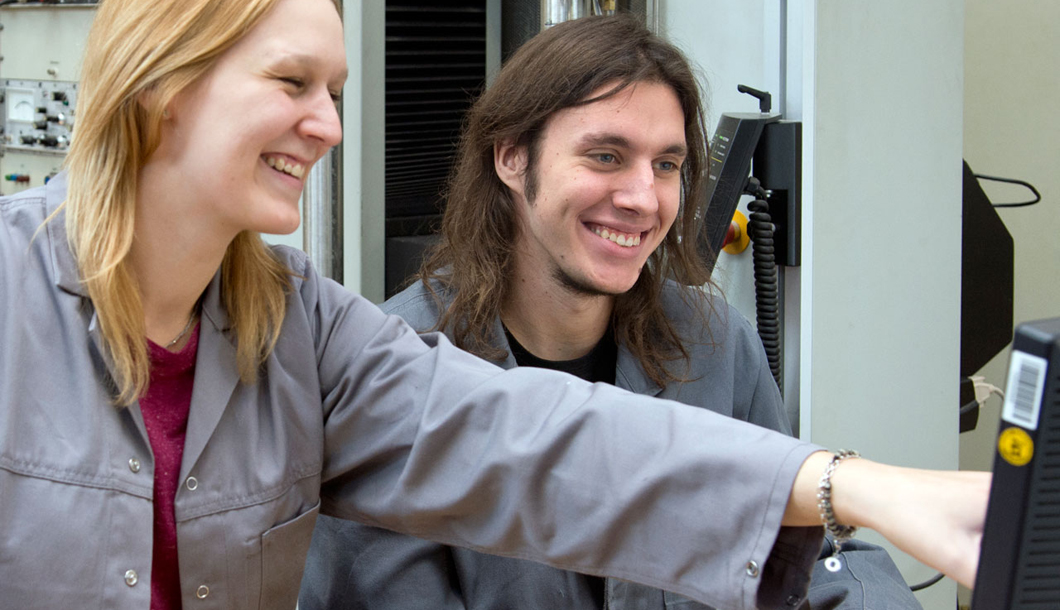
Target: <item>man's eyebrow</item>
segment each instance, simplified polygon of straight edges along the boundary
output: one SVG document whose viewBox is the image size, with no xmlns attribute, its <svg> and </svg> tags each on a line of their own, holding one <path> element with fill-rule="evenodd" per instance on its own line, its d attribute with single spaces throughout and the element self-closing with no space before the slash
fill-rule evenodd
<svg viewBox="0 0 1060 610">
<path fill-rule="evenodd" d="M 631 145 L 628 139 L 623 136 L 611 133 L 588 133 L 578 140 L 579 145 L 583 147 L 602 146 L 611 146 L 630 149 Z M 687 147 L 682 143 L 675 143 L 660 151 L 660 154 L 666 154 L 682 156 L 687 156 Z"/>
<path fill-rule="evenodd" d="M 687 146 L 683 144 L 672 144 L 663 150 L 661 154 L 666 154 L 677 155 L 682 157 L 687 156 Z"/>
<path fill-rule="evenodd" d="M 620 135 L 609 133 L 589 133 L 584 135 L 579 139 L 579 143 L 583 146 L 613 146 L 621 148 L 629 148 L 630 144 L 628 139 Z"/>
</svg>

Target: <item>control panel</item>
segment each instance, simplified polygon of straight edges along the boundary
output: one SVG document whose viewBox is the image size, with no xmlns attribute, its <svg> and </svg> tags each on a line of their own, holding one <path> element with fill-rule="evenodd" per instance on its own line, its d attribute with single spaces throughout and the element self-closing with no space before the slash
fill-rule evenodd
<svg viewBox="0 0 1060 610">
<path fill-rule="evenodd" d="M 79 86 L 81 56 L 95 10 L 94 3 L 59 0 L 0 1 L 0 195 L 10 195 L 25 189 L 43 185 L 62 168 L 70 144 L 76 133 L 76 108 Z"/>
<path fill-rule="evenodd" d="M 64 154 L 72 136 L 76 103 L 77 83 L 61 81 L 36 81 L 5 79 L 0 82 L 4 86 L 0 91 L 0 110 L 3 114 L 3 125 L 0 142 L 5 152 L 17 150 L 22 152 L 48 154 Z"/>
</svg>

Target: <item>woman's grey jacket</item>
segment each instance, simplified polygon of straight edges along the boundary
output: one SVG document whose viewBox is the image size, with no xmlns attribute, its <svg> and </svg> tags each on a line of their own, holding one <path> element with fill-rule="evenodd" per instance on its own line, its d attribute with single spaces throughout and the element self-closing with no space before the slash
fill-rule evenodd
<svg viewBox="0 0 1060 610">
<path fill-rule="evenodd" d="M 307 563 L 299 610 L 584 610 L 601 607 L 586 577 L 549 566 L 446 546 L 326 516 L 319 520 Z M 676 400 L 785 433 L 791 432 L 781 396 L 769 370 L 759 338 L 745 317 L 718 298 L 714 309 L 703 299 L 701 311 L 692 306 L 692 300 L 706 295 L 668 283 L 663 286 L 662 300 L 667 316 L 676 327 L 690 360 L 670 363 L 671 372 L 685 381 L 668 383 L 664 390 L 655 384 L 625 345 L 619 345 L 615 376 L 616 386 L 638 393 Z M 815 565 L 808 600 L 814 610 L 916 609 L 921 608 L 885 549 L 857 540 L 844 544 L 842 570 L 835 574 L 823 568 L 823 559 Z M 611 610 L 691 610 L 708 607 L 667 591 L 610 578 L 604 582 L 604 608 Z M 383 304 L 383 311 L 399 315 L 421 332 L 433 329 L 441 315 L 437 302 L 419 281 Z M 495 363 L 508 370 L 517 366 L 498 318 L 493 329 L 495 344 L 507 357 Z M 438 284 L 434 285 L 447 307 L 451 296 Z M 824 555 L 830 555 L 831 547 L 825 544 Z"/>
</svg>

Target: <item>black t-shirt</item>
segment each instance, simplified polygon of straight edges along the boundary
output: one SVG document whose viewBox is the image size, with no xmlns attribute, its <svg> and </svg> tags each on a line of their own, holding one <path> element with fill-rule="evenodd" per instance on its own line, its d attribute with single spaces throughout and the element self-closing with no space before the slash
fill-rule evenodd
<svg viewBox="0 0 1060 610">
<path fill-rule="evenodd" d="M 609 326 L 608 330 L 598 343 L 589 353 L 576 359 L 559 361 L 547 360 L 537 357 L 522 347 L 506 328 L 504 329 L 515 361 L 520 366 L 530 366 L 555 370 L 568 373 L 590 382 L 605 382 L 613 385 L 615 381 L 615 371 L 617 360 L 617 348 L 613 332 Z"/>
<path fill-rule="evenodd" d="M 570 360 L 558 361 L 542 359 L 527 351 L 511 334 L 505 326 L 505 332 L 513 356 L 518 366 L 530 366 L 561 371 L 571 374 L 590 382 L 603 382 L 614 385 L 615 381 L 617 358 L 617 345 L 615 341 L 613 331 L 610 327 L 595 347 L 584 356 Z M 584 579 L 597 608 L 604 608 L 605 587 L 603 578 L 585 575 Z"/>
</svg>

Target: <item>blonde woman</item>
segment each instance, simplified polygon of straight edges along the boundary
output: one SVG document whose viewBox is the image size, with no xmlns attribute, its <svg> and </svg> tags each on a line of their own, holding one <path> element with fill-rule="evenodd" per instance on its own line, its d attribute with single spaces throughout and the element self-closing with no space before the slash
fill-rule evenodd
<svg viewBox="0 0 1060 610">
<path fill-rule="evenodd" d="M 293 608 L 316 515 L 321 512 L 432 539 L 670 589 L 721 608 L 781 607 L 802 595 L 822 538 L 815 489 L 831 457 L 820 448 L 695 408 L 587 384 L 561 374 L 525 369 L 503 372 L 454 348 L 441 335 L 418 336 L 404 323 L 317 274 L 302 253 L 264 246 L 257 233 L 293 231 L 299 221 L 297 203 L 307 171 L 342 135 L 334 104 L 347 77 L 340 10 L 332 0 L 107 0 L 101 3 L 86 49 L 75 137 L 65 170 L 45 187 L 0 200 L 0 597 L 16 608 Z M 834 516 L 841 524 L 873 526 L 920 558 L 970 585 L 973 579 L 989 478 L 963 474 L 905 471 L 858 459 L 834 468 Z"/>
</svg>

